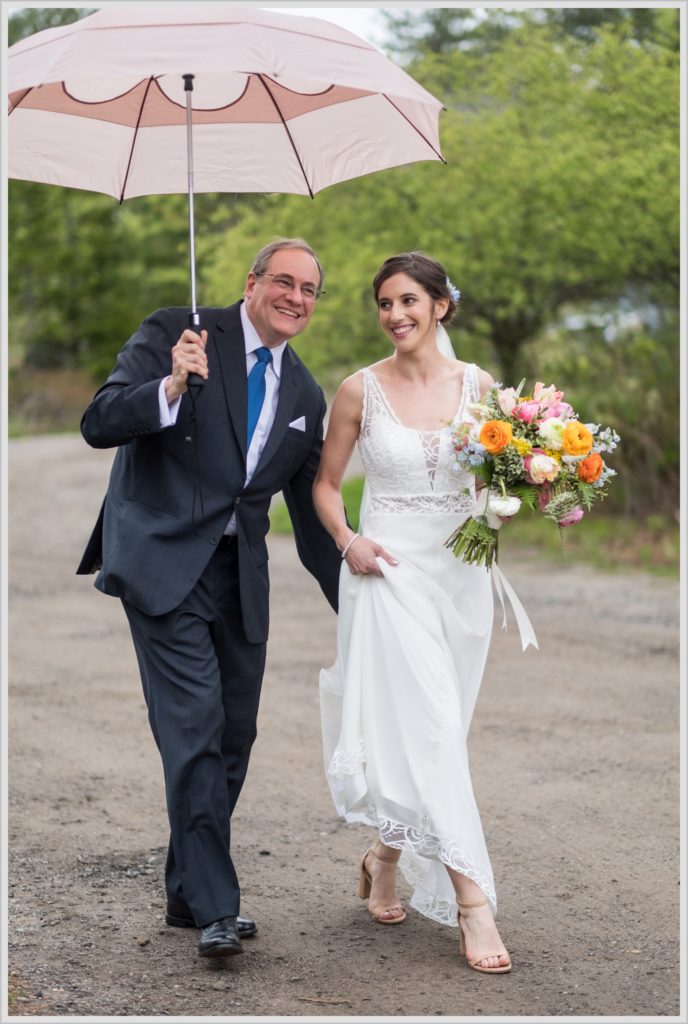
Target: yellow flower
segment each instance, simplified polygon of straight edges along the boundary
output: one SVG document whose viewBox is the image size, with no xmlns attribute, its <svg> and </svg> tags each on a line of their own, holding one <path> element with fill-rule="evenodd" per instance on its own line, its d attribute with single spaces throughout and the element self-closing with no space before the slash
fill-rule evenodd
<svg viewBox="0 0 688 1024">
<path fill-rule="evenodd" d="M 520 456 L 524 457 L 530 453 L 532 449 L 532 444 L 524 438 L 514 437 L 512 441 L 512 444 Z"/>
<path fill-rule="evenodd" d="M 572 421 L 566 426 L 563 432 L 562 438 L 564 450 L 567 454 L 576 456 L 587 455 L 591 450 L 593 443 L 593 439 L 592 435 L 586 426 L 576 421 Z"/>
<path fill-rule="evenodd" d="M 549 449 L 544 449 L 546 455 L 554 459 L 557 463 L 561 465 L 562 459 L 561 452 L 557 450 Z"/>
</svg>

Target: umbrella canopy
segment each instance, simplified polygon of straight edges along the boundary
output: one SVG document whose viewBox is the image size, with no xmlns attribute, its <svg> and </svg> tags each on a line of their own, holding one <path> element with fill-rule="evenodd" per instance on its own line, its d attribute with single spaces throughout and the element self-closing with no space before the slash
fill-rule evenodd
<svg viewBox="0 0 688 1024">
<path fill-rule="evenodd" d="M 9 122 L 8 172 L 10 177 L 101 192 L 122 200 L 142 195 L 187 191 L 186 104 L 182 75 L 193 74 L 192 106 L 195 191 L 281 192 L 311 195 L 330 185 L 376 171 L 421 160 L 442 160 L 437 125 L 442 104 L 375 48 L 348 31 L 323 20 L 222 5 L 117 4 L 67 26 L 42 31 L 17 43 L 8 50 Z"/>
</svg>

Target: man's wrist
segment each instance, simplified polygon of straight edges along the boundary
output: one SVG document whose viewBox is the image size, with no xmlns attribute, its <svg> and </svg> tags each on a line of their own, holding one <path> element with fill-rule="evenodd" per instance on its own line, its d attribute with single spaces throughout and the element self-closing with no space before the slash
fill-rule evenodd
<svg viewBox="0 0 688 1024">
<path fill-rule="evenodd" d="M 165 396 L 168 403 L 170 405 L 180 397 L 183 392 L 177 390 L 172 376 L 170 375 L 165 380 L 164 384 Z"/>
</svg>

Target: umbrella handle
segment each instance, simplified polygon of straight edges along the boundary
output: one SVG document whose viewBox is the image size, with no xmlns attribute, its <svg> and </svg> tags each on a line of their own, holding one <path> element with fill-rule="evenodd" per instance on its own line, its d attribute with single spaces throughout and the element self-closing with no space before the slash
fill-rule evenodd
<svg viewBox="0 0 688 1024">
<path fill-rule="evenodd" d="M 203 388 L 207 382 L 199 374 L 193 373 L 189 373 L 187 377 L 187 386 L 190 390 Z M 200 315 L 195 309 L 188 313 L 188 326 L 197 333 L 200 333 Z"/>
<path fill-rule="evenodd" d="M 190 272 L 191 298 L 191 310 L 188 316 L 189 328 L 200 331 L 200 319 L 196 306 L 194 206 L 193 173 L 192 118 L 191 96 L 194 74 L 183 74 L 184 88 L 186 96 L 187 154 L 189 214 Z M 206 382 L 201 376 L 195 373 L 190 373 L 187 378 L 187 386 L 192 392 L 203 388 Z"/>
</svg>

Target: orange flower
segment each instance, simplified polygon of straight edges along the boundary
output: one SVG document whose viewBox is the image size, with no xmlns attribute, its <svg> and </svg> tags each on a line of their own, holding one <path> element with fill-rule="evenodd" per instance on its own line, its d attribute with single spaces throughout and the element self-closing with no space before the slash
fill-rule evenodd
<svg viewBox="0 0 688 1024">
<path fill-rule="evenodd" d="M 585 483 L 591 484 L 598 480 L 602 473 L 604 468 L 604 463 L 601 455 L 597 452 L 593 452 L 577 464 L 577 475 Z"/>
<path fill-rule="evenodd" d="M 512 440 L 512 428 L 510 423 L 499 420 L 490 420 L 483 424 L 479 436 L 479 441 L 486 449 L 491 454 L 499 454 Z"/>
<path fill-rule="evenodd" d="M 585 455 L 591 450 L 593 442 L 592 435 L 586 426 L 576 421 L 568 423 L 563 432 L 562 439 L 564 449 L 567 454 L 576 456 Z"/>
</svg>

